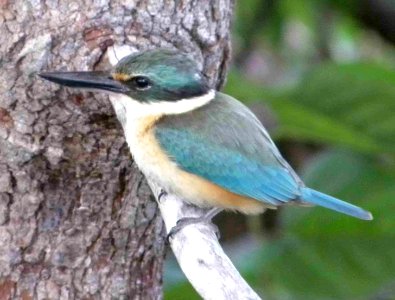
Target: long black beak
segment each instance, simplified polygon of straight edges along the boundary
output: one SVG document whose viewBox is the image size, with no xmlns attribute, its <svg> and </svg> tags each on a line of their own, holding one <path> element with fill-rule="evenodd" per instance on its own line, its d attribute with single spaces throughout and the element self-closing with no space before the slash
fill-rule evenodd
<svg viewBox="0 0 395 300">
<path fill-rule="evenodd" d="M 74 88 L 89 89 L 95 89 L 113 92 L 118 93 L 125 93 L 129 91 L 128 87 L 124 85 L 120 82 L 116 80 L 114 80 L 110 74 L 106 72 L 44 72 L 37 74 L 41 77 L 49 81 L 62 85 Z"/>
</svg>

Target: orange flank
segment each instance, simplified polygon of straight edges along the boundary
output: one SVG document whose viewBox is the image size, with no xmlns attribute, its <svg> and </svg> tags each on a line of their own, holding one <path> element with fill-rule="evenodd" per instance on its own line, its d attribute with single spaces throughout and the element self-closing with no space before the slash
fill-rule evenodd
<svg viewBox="0 0 395 300">
<path fill-rule="evenodd" d="M 166 186 L 162 186 L 167 192 L 174 193 L 190 203 L 205 207 L 219 207 L 230 210 L 235 210 L 250 214 L 255 214 L 262 213 L 265 208 L 272 207 L 252 198 L 242 196 L 229 191 L 201 177 L 182 170 L 176 164 L 163 150 L 156 139 L 154 134 L 155 124 L 162 116 L 158 115 L 135 119 L 127 125 L 126 136 L 129 146 L 136 162 L 147 177 L 158 180 Z"/>
</svg>

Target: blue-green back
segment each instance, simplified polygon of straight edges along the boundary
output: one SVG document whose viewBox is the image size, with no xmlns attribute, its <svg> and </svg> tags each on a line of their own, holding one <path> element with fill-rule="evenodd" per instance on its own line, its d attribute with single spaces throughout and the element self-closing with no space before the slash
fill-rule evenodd
<svg viewBox="0 0 395 300">
<path fill-rule="evenodd" d="M 252 198 L 275 205 L 292 200 L 298 200 L 302 183 L 282 157 L 261 124 L 247 107 L 236 100 L 224 94 L 217 93 L 216 98 L 207 105 L 188 113 L 177 115 L 167 116 L 158 123 L 155 130 L 155 134 L 160 144 L 171 158 L 184 170 L 204 178 L 234 193 Z"/>
</svg>

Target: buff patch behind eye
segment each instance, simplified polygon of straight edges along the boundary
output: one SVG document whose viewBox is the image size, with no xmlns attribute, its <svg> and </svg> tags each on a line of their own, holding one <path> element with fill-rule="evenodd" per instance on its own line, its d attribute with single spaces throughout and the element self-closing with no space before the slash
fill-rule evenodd
<svg viewBox="0 0 395 300">
<path fill-rule="evenodd" d="M 129 75 L 124 73 L 113 73 L 112 75 L 113 79 L 120 81 L 127 81 L 131 79 L 133 77 Z"/>
</svg>

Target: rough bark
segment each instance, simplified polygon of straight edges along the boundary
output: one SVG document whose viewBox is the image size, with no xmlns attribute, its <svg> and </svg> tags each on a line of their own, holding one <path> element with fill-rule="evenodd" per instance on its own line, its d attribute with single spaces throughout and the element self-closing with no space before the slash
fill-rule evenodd
<svg viewBox="0 0 395 300">
<path fill-rule="evenodd" d="M 217 86 L 222 85 L 229 55 L 229 27 L 233 3 L 229 0 L 203 1 L 132 0 L 103 1 L 0 0 L 0 269 L 0 299 L 161 299 L 162 266 L 165 250 L 164 227 L 155 202 L 143 177 L 132 162 L 120 128 L 106 97 L 95 94 L 75 92 L 38 80 L 35 73 L 41 70 L 88 70 L 108 67 L 107 50 L 112 44 L 127 45 L 139 49 L 158 47 L 174 47 L 189 52 L 201 61 L 206 73 Z"/>
</svg>

